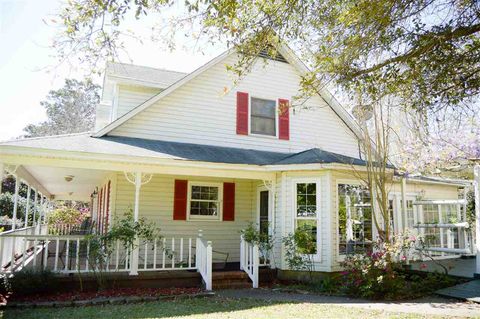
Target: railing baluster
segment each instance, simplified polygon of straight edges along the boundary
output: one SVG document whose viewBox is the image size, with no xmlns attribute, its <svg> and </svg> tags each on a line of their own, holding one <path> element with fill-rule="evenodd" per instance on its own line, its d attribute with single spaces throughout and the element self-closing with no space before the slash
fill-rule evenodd
<svg viewBox="0 0 480 319">
<path fill-rule="evenodd" d="M 181 263 L 180 267 L 183 267 L 182 262 L 183 264 L 183 238 L 184 237 L 180 238 L 180 255 L 179 259 L 180 258 L 179 262 Z"/>
<path fill-rule="evenodd" d="M 148 269 L 147 268 L 148 251 L 148 243 L 149 242 L 145 241 L 145 246 L 144 261 L 144 270 Z"/>
<path fill-rule="evenodd" d="M 37 258 L 37 238 L 34 239 L 33 254 L 33 267 L 36 268 Z"/>
<path fill-rule="evenodd" d="M 165 269 L 165 265 L 166 261 L 165 262 L 166 256 L 166 238 L 163 238 L 163 250 L 162 257 L 163 255 L 162 264 L 162 269 Z"/>
<path fill-rule="evenodd" d="M 173 236 L 172 239 L 172 251 L 171 266 L 172 270 L 175 266 L 175 241 Z"/>
<path fill-rule="evenodd" d="M 58 269 L 59 250 L 59 243 L 60 245 L 59 237 L 56 238 L 55 252 L 54 269 L 54 271 L 57 271 Z"/>
<path fill-rule="evenodd" d="M 65 266 L 64 270 L 67 271 L 69 270 L 68 264 L 69 260 L 69 241 L 70 241 L 67 237 L 66 244 L 66 253 L 65 262 Z"/>
<path fill-rule="evenodd" d="M 48 238 L 46 239 L 45 239 L 44 243 L 43 260 L 43 269 L 45 269 L 47 268 L 48 256 L 48 248 L 49 242 L 50 242 Z"/>
<path fill-rule="evenodd" d="M 23 247 L 22 260 L 22 268 L 26 267 L 25 266 L 26 257 L 27 251 L 27 239 L 25 238 L 23 238 L 23 243 L 24 243 Z"/>
<path fill-rule="evenodd" d="M 118 239 L 116 242 L 116 265 L 115 270 L 118 271 L 119 267 L 119 260 L 120 246 L 120 242 Z"/>
<path fill-rule="evenodd" d="M 156 270 L 157 268 L 156 262 L 157 258 L 157 239 L 154 239 L 154 243 L 153 258 L 153 269 Z"/>
<path fill-rule="evenodd" d="M 81 239 L 77 238 L 77 242 L 76 259 L 76 271 L 79 271 L 79 266 L 80 250 L 80 240 Z"/>
<path fill-rule="evenodd" d="M 85 260 L 85 271 L 88 272 L 89 268 L 90 251 L 90 241 L 87 241 L 86 257 Z"/>
<path fill-rule="evenodd" d="M 192 252 L 192 240 L 193 239 L 189 238 L 189 242 L 188 246 L 189 250 L 188 255 L 188 268 L 191 268 L 192 266 L 191 262 Z"/>
</svg>

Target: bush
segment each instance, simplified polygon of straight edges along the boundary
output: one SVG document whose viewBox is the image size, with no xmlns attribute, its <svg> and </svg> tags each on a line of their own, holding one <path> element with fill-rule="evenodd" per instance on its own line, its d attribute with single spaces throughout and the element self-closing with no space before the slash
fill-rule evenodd
<svg viewBox="0 0 480 319">
<path fill-rule="evenodd" d="M 56 209 L 49 213 L 48 224 L 80 224 L 88 217 L 89 213 L 89 209 L 78 209 L 66 207 L 65 206 Z"/>
<path fill-rule="evenodd" d="M 58 287 L 57 281 L 54 275 L 51 271 L 47 270 L 41 270 L 23 269 L 20 271 L 15 273 L 12 277 L 7 279 L 6 287 L 8 291 L 15 295 L 24 296 L 45 293 L 55 291 Z"/>
</svg>

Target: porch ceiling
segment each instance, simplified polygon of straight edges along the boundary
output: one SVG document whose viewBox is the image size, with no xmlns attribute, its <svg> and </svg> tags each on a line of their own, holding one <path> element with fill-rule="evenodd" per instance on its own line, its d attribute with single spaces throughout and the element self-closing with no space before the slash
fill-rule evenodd
<svg viewBox="0 0 480 319">
<path fill-rule="evenodd" d="M 46 189 L 57 199 L 88 200 L 95 187 L 103 181 L 109 173 L 108 171 L 71 168 L 54 167 L 32 166 L 24 166 L 25 169 Z M 73 176 L 72 180 L 69 182 L 64 178 L 67 176 Z"/>
</svg>

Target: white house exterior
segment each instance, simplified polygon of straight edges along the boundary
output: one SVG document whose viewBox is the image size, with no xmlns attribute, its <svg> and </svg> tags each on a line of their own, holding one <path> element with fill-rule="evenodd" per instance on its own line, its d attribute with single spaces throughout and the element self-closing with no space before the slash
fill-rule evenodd
<svg viewBox="0 0 480 319">
<path fill-rule="evenodd" d="M 299 92 L 299 81 L 306 67 L 286 48 L 278 48 L 282 58 L 270 59 L 259 58 L 250 72 L 235 87 L 225 65 L 234 63 L 237 56 L 234 51 L 228 51 L 190 74 L 112 63 L 107 66 L 101 103 L 97 107 L 96 132 L 2 142 L 0 149 L 0 172 L 12 173 L 27 181 L 19 172 L 27 172 L 32 183 L 40 185 L 49 199 L 75 199 L 92 200 L 93 214 L 98 226 L 97 231 L 105 230 L 112 223 L 112 219 L 132 207 L 138 216 L 154 221 L 167 238 L 195 238 L 200 230 L 216 252 L 228 254 L 227 263 L 243 262 L 245 250 L 240 250 L 240 231 L 250 223 L 269 225 L 269 233 L 276 239 L 269 266 L 282 270 L 288 270 L 281 239 L 301 224 L 312 225 L 316 232 L 315 271 L 331 272 L 340 270 L 340 262 L 357 235 L 345 234 L 345 220 L 338 216 L 345 202 L 344 185 L 361 185 L 357 174 L 363 170 L 363 161 L 359 150 L 357 124 L 327 91 L 322 91 L 302 105 L 285 108 Z M 463 221 L 462 202 L 458 201 L 461 184 L 431 179 L 396 180 L 391 186 L 391 200 L 394 231 L 400 232 L 407 228 L 420 232 L 414 225 L 428 222 L 423 211 L 428 205 L 428 214 L 438 223 L 451 223 L 442 219 L 455 215 L 457 223 Z M 437 228 L 437 254 L 448 252 L 465 253 L 469 242 L 462 233 Z M 142 260 L 152 260 L 152 250 L 141 248 L 135 254 L 145 258 L 135 262 L 133 274 L 142 270 Z M 372 240 L 376 232 L 371 225 L 362 225 L 363 240 Z M 66 175 L 74 177 L 70 183 L 64 179 Z M 415 206 L 420 199 L 426 203 Z M 401 209 L 405 202 L 408 209 Z"/>
</svg>

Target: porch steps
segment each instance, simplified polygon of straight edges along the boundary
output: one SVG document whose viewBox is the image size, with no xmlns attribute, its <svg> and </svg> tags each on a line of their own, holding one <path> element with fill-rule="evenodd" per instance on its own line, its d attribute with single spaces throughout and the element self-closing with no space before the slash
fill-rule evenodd
<svg viewBox="0 0 480 319">
<path fill-rule="evenodd" d="M 252 288 L 252 282 L 249 277 L 248 274 L 243 271 L 238 270 L 236 271 L 220 271 L 212 273 L 212 286 L 213 290 L 232 289 L 241 289 Z M 260 276 L 260 283 L 263 285 L 268 285 L 274 280 L 276 276 L 274 273 L 276 271 L 269 269 L 260 269 L 259 278 Z"/>
</svg>

